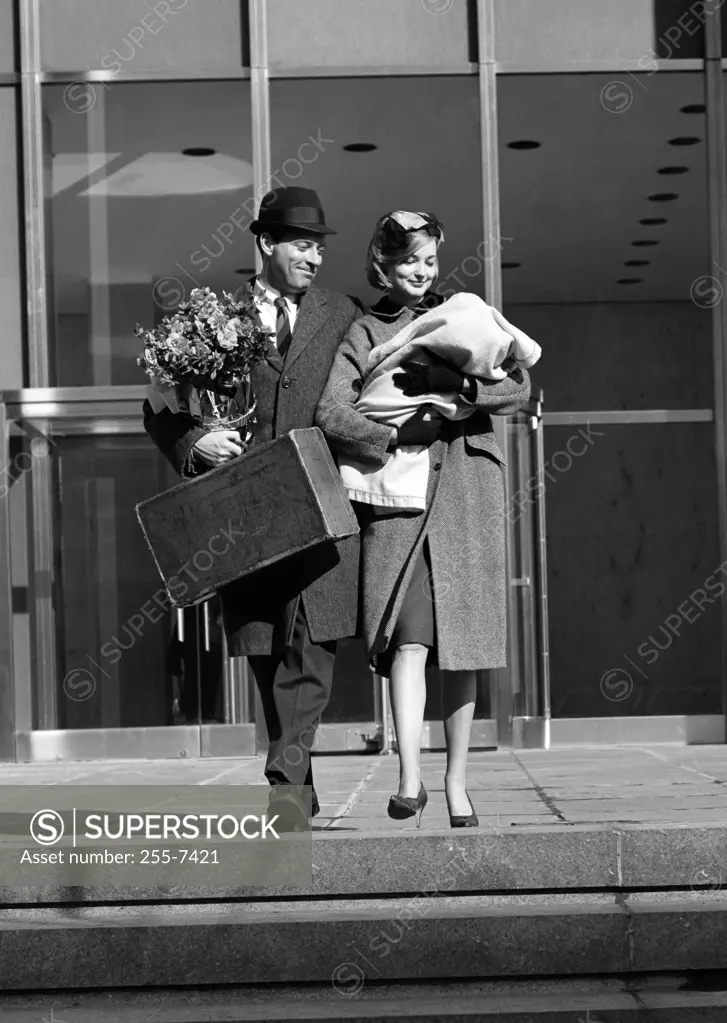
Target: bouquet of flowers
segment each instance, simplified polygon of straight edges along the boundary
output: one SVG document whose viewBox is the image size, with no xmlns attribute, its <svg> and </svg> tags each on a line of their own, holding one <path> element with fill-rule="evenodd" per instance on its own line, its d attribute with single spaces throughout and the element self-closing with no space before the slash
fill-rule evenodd
<svg viewBox="0 0 727 1023">
<path fill-rule="evenodd" d="M 181 304 L 173 315 L 165 317 L 159 326 L 150 331 L 137 324 L 134 333 L 144 341 L 144 353 L 136 362 L 152 380 L 147 392 L 152 407 L 156 413 L 166 406 L 174 412 L 185 410 L 197 415 L 209 429 L 239 429 L 243 442 L 249 443 L 256 404 L 252 392 L 250 377 L 252 368 L 262 360 L 271 332 L 262 327 L 252 295 L 246 295 L 239 301 L 224 291 L 221 299 L 208 288 L 193 290 L 188 301 Z"/>
</svg>

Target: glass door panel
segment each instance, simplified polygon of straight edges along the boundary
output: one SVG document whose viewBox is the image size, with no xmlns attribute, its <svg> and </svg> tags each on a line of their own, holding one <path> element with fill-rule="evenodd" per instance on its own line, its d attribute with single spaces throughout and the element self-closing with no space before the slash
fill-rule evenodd
<svg viewBox="0 0 727 1023">
<path fill-rule="evenodd" d="M 21 393 L 8 402 L 11 462 L 19 468 L 12 479 L 9 497 L 14 606 L 13 629 L 19 759 L 87 759 L 134 756 L 253 755 L 255 730 L 249 719 L 248 679 L 239 659 L 228 659 L 216 597 L 194 608 L 173 609 L 137 520 L 135 505 L 179 483 L 176 474 L 145 436 L 140 420 L 142 389 L 126 388 L 136 396 L 117 398 L 120 389 Z M 53 400 L 33 402 L 32 395 L 53 395 Z M 218 728 L 236 725 L 222 738 Z"/>
</svg>

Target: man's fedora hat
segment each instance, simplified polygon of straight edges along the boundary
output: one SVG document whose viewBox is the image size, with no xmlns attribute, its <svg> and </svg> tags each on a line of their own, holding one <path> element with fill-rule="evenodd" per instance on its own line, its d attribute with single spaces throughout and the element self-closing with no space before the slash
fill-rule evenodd
<svg viewBox="0 0 727 1023">
<path fill-rule="evenodd" d="M 334 234 L 338 233 L 326 225 L 324 213 L 319 197 L 313 190 L 295 186 L 287 186 L 270 191 L 263 197 L 257 219 L 250 226 L 250 231 L 257 236 L 268 229 L 277 227 L 300 228 L 320 234 Z"/>
</svg>

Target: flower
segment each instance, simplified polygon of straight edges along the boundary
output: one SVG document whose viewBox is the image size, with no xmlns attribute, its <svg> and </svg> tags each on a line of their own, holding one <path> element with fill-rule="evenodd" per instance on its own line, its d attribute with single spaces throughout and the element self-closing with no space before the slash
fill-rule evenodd
<svg viewBox="0 0 727 1023">
<path fill-rule="evenodd" d="M 235 347 L 237 343 L 237 331 L 233 321 L 230 321 L 218 330 L 216 336 L 219 343 L 224 349 L 228 350 Z"/>
</svg>

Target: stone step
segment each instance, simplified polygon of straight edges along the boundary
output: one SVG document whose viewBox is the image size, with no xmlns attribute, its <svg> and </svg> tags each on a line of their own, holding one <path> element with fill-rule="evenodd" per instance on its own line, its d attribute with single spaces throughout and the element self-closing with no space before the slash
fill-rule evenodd
<svg viewBox="0 0 727 1023">
<path fill-rule="evenodd" d="M 205 888 L 158 888 L 146 883 L 146 878 L 154 879 L 149 867 L 139 868 L 142 887 L 89 886 L 68 888 L 56 886 L 0 887 L 0 905 L 120 902 L 198 901 L 204 899 L 319 898 L 414 894 L 422 892 L 506 892 L 552 890 L 653 889 L 657 888 L 716 889 L 727 887 L 727 825 L 600 826 L 553 826 L 548 827 L 487 829 L 417 833 L 415 829 L 395 833 L 313 833 L 313 878 L 310 884 L 296 889 L 277 887 L 273 876 L 267 888 L 233 887 Z"/>
<path fill-rule="evenodd" d="M 653 1023 L 723 1023 L 727 1015 L 727 991 L 684 991 L 685 978 L 658 977 L 641 979 L 575 980 L 425 984 L 371 985 L 345 994 L 330 986 L 286 986 L 274 989 L 242 988 L 204 991 L 112 992 L 28 997 L 0 996 L 0 1017 L 4 1023 L 37 1023 L 41 1020 L 56 1023 L 248 1023 L 261 1020 L 293 1020 L 302 1023 L 330 1023 L 336 1019 L 350 1023 L 368 1023 L 402 1016 L 414 1023 L 497 1021 L 508 1023 L 638 1023 L 646 1017 Z"/>
<path fill-rule="evenodd" d="M 240 984 L 327 983 L 350 988 L 376 982 L 446 979 L 588 975 L 723 969 L 727 958 L 727 892 L 574 893 L 265 902 L 9 908 L 0 911 L 0 991 L 27 991 Z"/>
</svg>

